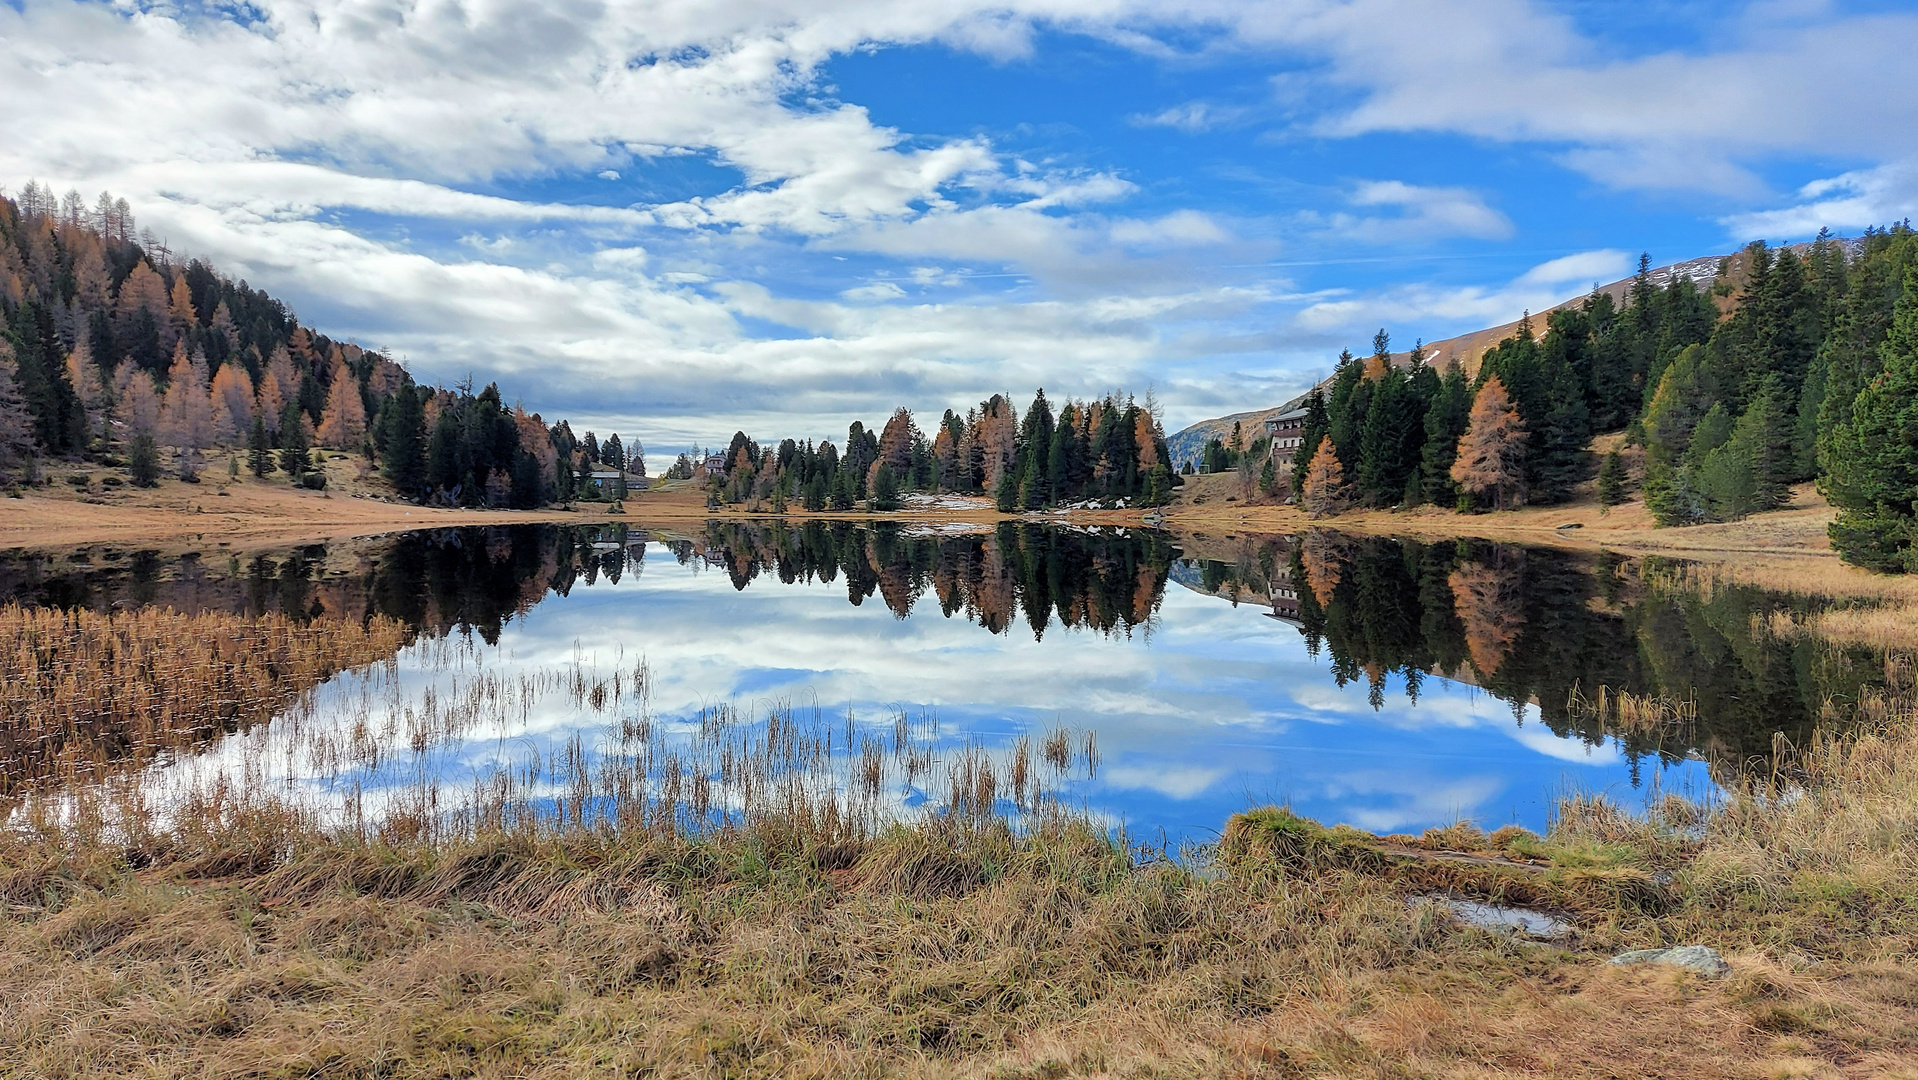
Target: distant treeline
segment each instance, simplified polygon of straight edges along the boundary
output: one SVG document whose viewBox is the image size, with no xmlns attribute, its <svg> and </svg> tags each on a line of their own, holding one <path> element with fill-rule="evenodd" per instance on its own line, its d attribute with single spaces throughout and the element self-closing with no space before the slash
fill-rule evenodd
<svg viewBox="0 0 1918 1080">
<path fill-rule="evenodd" d="M 1682 277 L 1654 287 L 1646 258 L 1621 305 L 1597 291 L 1582 305 L 1552 312 L 1541 334 L 1528 315 L 1516 334 L 1489 351 L 1472 379 L 1457 364 L 1437 373 L 1415 347 L 1409 367 L 1394 367 L 1383 330 L 1366 360 L 1343 354 L 1330 385 L 1308 395 L 1304 439 L 1288 479 L 1267 468 L 1259 484 L 1269 494 L 1296 492 L 1308 510 L 1327 515 L 1348 507 L 1435 504 L 1470 510 L 1564 501 L 1596 471 L 1601 502 L 1624 502 L 1635 479 L 1619 450 L 1596 462 L 1586 450 L 1593 433 L 1623 430 L 1625 450 L 1643 449 L 1643 498 L 1660 525 L 1732 520 L 1783 504 L 1792 484 L 1814 479 L 1842 512 L 1831 538 L 1846 558 L 1881 569 L 1915 569 L 1913 500 L 1917 499 L 1918 432 L 1918 239 L 1906 223 L 1845 244 L 1823 233 L 1801 252 L 1754 243 L 1727 261 L 1709 292 Z"/>
<path fill-rule="evenodd" d="M 623 448 L 618 437 L 577 439 L 564 421 L 549 427 L 536 415 L 505 404 L 498 389 L 423 387 L 386 355 L 313 333 L 274 297 L 223 276 L 200 259 L 181 264 L 149 234 L 138 235 L 127 202 L 103 193 L 90 205 L 75 191 L 61 197 L 31 181 L 15 200 L 0 197 L 0 469 L 32 468 L 36 457 L 85 458 L 128 468 L 136 485 L 157 482 L 161 448 L 171 448 L 181 478 L 196 480 L 208 450 L 227 449 L 261 478 L 279 472 L 297 484 L 324 485 L 311 455 L 318 446 L 366 456 L 408 497 L 454 504 L 528 507 L 603 492 L 586 474 L 597 463 L 644 473 L 639 447 Z"/>
<path fill-rule="evenodd" d="M 1041 388 L 1021 419 L 1009 398 L 997 394 L 961 415 L 949 408 L 930 434 L 920 428 L 908 408 L 898 408 L 878 432 L 857 421 L 850 425 L 843 450 L 827 439 L 817 444 L 786 438 L 771 450 L 737 432 L 715 469 L 697 463 L 712 484 L 712 502 L 768 504 L 778 513 L 795 501 L 812 511 L 853 509 L 862 499 L 874 511 L 898 510 L 904 491 L 991 495 L 1000 511 L 1034 510 L 1076 503 L 1164 506 L 1178 482 L 1170 467 L 1163 430 L 1151 407 L 1117 395 L 1090 401 L 1068 401 L 1056 412 Z M 684 459 L 674 468 L 691 470 L 696 464 Z"/>
</svg>

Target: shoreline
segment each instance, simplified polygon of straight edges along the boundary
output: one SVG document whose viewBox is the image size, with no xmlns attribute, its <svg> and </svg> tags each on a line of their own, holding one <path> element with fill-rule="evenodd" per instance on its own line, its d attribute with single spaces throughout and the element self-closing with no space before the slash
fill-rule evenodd
<svg viewBox="0 0 1918 1080">
<path fill-rule="evenodd" d="M 1724 565 L 1770 575 L 1811 573 L 1827 589 L 1876 595 L 1908 592 L 1890 579 L 1845 565 L 1830 548 L 1825 531 L 1834 511 L 1806 484 L 1786 507 L 1735 523 L 1656 529 L 1641 503 L 1629 503 L 1603 511 L 1591 501 L 1470 516 L 1430 507 L 1408 510 L 1358 510 L 1316 520 L 1294 506 L 1239 504 L 1226 478 L 1189 477 L 1176 502 L 1165 508 L 1001 514 L 983 499 L 953 500 L 887 513 L 788 510 L 783 516 L 728 507 L 710 511 L 690 482 L 676 482 L 629 498 L 620 512 L 601 502 L 530 510 L 445 509 L 388 501 L 384 486 L 354 473 L 359 463 L 339 457 L 328 463 L 329 489 L 320 493 L 296 488 L 282 481 L 208 475 L 197 486 L 170 479 L 150 490 L 77 488 L 66 481 L 98 471 L 69 466 L 49 467 L 50 483 L 0 503 L 0 551 L 31 553 L 99 546 L 168 551 L 209 547 L 236 552 L 311 543 L 331 543 L 424 529 L 533 524 L 593 525 L 619 523 L 636 526 L 716 521 L 888 521 L 939 528 L 987 528 L 1006 521 L 1074 526 L 1152 527 L 1200 541 L 1291 534 L 1322 528 L 1357 534 L 1430 540 L 1477 539 L 1634 556 L 1660 556 Z"/>
</svg>

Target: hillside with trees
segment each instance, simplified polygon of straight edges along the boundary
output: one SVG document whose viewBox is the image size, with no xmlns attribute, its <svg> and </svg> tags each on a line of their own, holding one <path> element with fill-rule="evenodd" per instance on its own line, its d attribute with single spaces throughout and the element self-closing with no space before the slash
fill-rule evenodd
<svg viewBox="0 0 1918 1080">
<path fill-rule="evenodd" d="M 624 448 L 617 436 L 576 438 L 566 421 L 548 426 L 539 415 L 506 403 L 498 388 L 423 386 L 386 354 L 328 338 L 302 325 L 280 300 L 224 276 L 200 259 L 179 262 L 149 234 L 139 235 L 127 202 L 103 193 L 90 204 L 74 191 L 61 196 L 31 181 L 16 198 L 0 200 L 0 483 L 34 482 L 39 459 L 86 460 L 125 470 L 135 486 L 152 486 L 165 470 L 194 483 L 212 453 L 222 452 L 256 476 L 316 488 L 326 482 L 314 459 L 327 451 L 361 456 L 408 499 L 440 505 L 526 508 L 604 493 L 587 478 L 594 467 L 644 472 L 639 446 Z"/>
<path fill-rule="evenodd" d="M 1630 498 L 1636 485 L 1658 525 L 1733 521 L 1784 504 L 1793 485 L 1814 480 L 1840 512 L 1830 536 L 1841 556 L 1874 569 L 1916 569 L 1918 476 L 1918 299 L 1918 236 L 1904 223 L 1845 243 L 1825 235 L 1794 250 L 1755 243 L 1721 264 L 1715 283 L 1702 291 L 1688 275 L 1670 275 L 1662 288 L 1653 281 L 1646 261 L 1620 300 L 1604 290 L 1553 311 L 1540 325 L 1529 316 L 1480 358 L 1472 374 L 1456 358 L 1440 373 L 1419 347 L 1398 361 L 1381 329 L 1368 357 L 1341 356 L 1332 378 L 1306 395 L 1303 446 L 1288 477 L 1275 476 L 1262 437 L 1241 448 L 1214 440 L 1203 455 L 1213 470 L 1237 465 L 1247 484 L 1271 499 L 1295 498 L 1319 517 L 1351 508 L 1440 506 L 1478 512 L 1569 501 L 1595 475 L 1599 500 L 1612 505 Z M 1594 434 L 1622 431 L 1621 445 L 1600 458 L 1589 450 Z"/>
</svg>

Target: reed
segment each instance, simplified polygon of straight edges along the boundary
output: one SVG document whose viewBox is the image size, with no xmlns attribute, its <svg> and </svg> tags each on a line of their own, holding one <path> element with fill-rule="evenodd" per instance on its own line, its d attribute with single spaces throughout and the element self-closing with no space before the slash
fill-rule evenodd
<svg viewBox="0 0 1918 1080">
<path fill-rule="evenodd" d="M 1587 695 L 1576 682 L 1568 695 L 1568 711 L 1600 722 L 1612 731 L 1649 740 L 1655 745 L 1667 738 L 1677 745 L 1695 745 L 1698 717 L 1697 703 L 1689 698 L 1674 699 L 1654 694 L 1641 695 L 1600 685 L 1594 693 Z"/>
<path fill-rule="evenodd" d="M 191 614 L 151 609 L 98 613 L 86 610 L 30 609 L 11 603 L 0 610 L 0 795 L 4 797 L 40 780 L 98 774 L 105 769 L 138 766 L 157 755 L 263 722 L 288 708 L 337 672 L 393 658 L 410 635 L 400 623 L 379 616 L 362 623 L 327 618 L 301 622 L 276 613 L 254 617 L 208 612 Z"/>
</svg>

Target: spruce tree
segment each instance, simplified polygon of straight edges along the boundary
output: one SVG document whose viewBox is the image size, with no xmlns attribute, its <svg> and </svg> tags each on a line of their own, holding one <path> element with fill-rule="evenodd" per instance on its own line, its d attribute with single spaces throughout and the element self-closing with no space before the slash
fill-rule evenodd
<svg viewBox="0 0 1918 1080">
<path fill-rule="evenodd" d="M 1627 500 L 1626 488 L 1629 481 L 1628 474 L 1621 455 L 1616 448 L 1606 454 L 1597 479 L 1597 495 L 1602 508 L 1621 504 Z"/>
<path fill-rule="evenodd" d="M 1595 291 L 1587 300 L 1583 308 L 1591 339 L 1589 347 L 1590 390 L 1588 400 L 1594 429 L 1601 431 L 1616 430 L 1623 427 L 1639 409 L 1641 393 L 1633 383 L 1629 346 L 1625 339 L 1631 328 L 1629 320 L 1619 318 L 1616 306 L 1609 294 Z"/>
<path fill-rule="evenodd" d="M 1409 475 L 1417 465 L 1422 433 L 1422 416 L 1417 415 L 1418 405 L 1403 371 L 1389 367 L 1371 381 L 1373 387 L 1360 428 L 1358 487 L 1362 497 L 1371 505 L 1389 505 L 1402 500 Z"/>
<path fill-rule="evenodd" d="M 1371 384 L 1364 376 L 1364 365 L 1347 351 L 1342 353 L 1333 377 L 1331 390 L 1327 397 L 1328 433 L 1347 477 L 1355 476 L 1358 471 L 1362 426 L 1369 402 Z"/>
<path fill-rule="evenodd" d="M 1307 470 L 1312 456 L 1317 446 L 1330 432 L 1330 425 L 1327 398 L 1322 388 L 1316 386 L 1307 396 L 1305 404 L 1306 413 L 1300 443 L 1295 451 L 1292 465 L 1291 486 L 1294 492 L 1302 491 Z"/>
<path fill-rule="evenodd" d="M 304 412 L 296 401 L 289 402 L 281 423 L 279 466 L 295 483 L 299 482 L 302 475 L 310 469 L 310 443 L 308 431 L 310 424 Z"/>
<path fill-rule="evenodd" d="M 0 467 L 9 467 L 17 463 L 25 463 L 30 467 L 35 454 L 34 418 L 26 400 L 17 383 L 12 351 L 4 341 L 0 341 Z"/>
<path fill-rule="evenodd" d="M 130 480 L 135 487 L 150 488 L 157 486 L 160 471 L 158 451 L 152 435 L 146 432 L 136 434 L 129 445 L 128 467 Z"/>
<path fill-rule="evenodd" d="M 1473 394 L 1461 365 L 1455 359 L 1449 366 L 1425 415 L 1419 472 L 1424 501 L 1439 506 L 1451 506 L 1457 502 L 1457 487 L 1450 475 L 1460 438 L 1469 425 Z"/>
<path fill-rule="evenodd" d="M 1849 418 L 1829 432 L 1825 453 L 1826 474 L 1819 487 L 1840 512 L 1829 528 L 1830 541 L 1843 559 L 1878 571 L 1918 571 L 1918 421 L 1918 268 L 1906 270 L 1903 288 L 1889 331 L 1879 351 L 1882 372 L 1859 391 L 1851 406 Z"/>
<path fill-rule="evenodd" d="M 263 478 L 273 469 L 272 460 L 263 418 L 256 414 L 253 418 L 248 438 L 248 466 L 253 475 Z"/>
<path fill-rule="evenodd" d="M 897 475 L 889 462 L 880 462 L 875 470 L 871 486 L 872 490 L 870 509 L 875 512 L 887 513 L 899 510 L 901 506 L 900 489 Z"/>
<path fill-rule="evenodd" d="M 382 473 L 404 495 L 415 497 L 422 493 L 426 485 L 427 469 L 422 391 L 408 382 L 394 392 L 380 411 L 379 437 Z M 570 469 L 570 463 L 561 454 L 561 468 Z M 569 483 L 561 489 L 570 494 Z"/>
<path fill-rule="evenodd" d="M 1879 345 L 1885 340 L 1907 271 L 1918 262 L 1918 234 L 1896 229 L 1867 237 L 1864 253 L 1852 267 L 1844 296 L 1836 303 L 1831 329 L 1818 358 L 1824 381 L 1818 421 L 1820 460 L 1830 453 L 1829 441 L 1835 431 L 1849 421 L 1858 393 L 1884 370 Z"/>
</svg>

